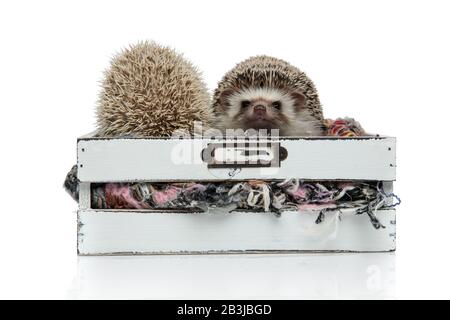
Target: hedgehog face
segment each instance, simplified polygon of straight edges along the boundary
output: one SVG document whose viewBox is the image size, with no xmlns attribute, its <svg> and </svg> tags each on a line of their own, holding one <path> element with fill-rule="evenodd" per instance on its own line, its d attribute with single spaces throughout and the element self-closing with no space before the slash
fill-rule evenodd
<svg viewBox="0 0 450 320">
<path fill-rule="evenodd" d="M 303 136 L 323 135 L 325 132 L 323 126 L 323 113 L 317 92 L 313 83 L 302 71 L 283 60 L 263 55 L 249 58 L 239 63 L 223 77 L 215 91 L 213 106 L 219 128 L 223 131 L 227 129 L 279 129 L 280 135 Z"/>
<path fill-rule="evenodd" d="M 294 116 L 295 102 L 290 95 L 279 90 L 264 88 L 255 88 L 253 89 L 247 89 L 234 93 L 229 99 L 228 116 L 235 122 L 239 124 L 244 129 L 272 129 L 279 128 L 282 123 L 284 123 Z"/>
<path fill-rule="evenodd" d="M 297 121 L 298 116 L 302 113 L 304 108 L 305 96 L 299 92 L 291 92 L 279 89 L 271 88 L 248 88 L 230 94 L 227 98 L 226 118 L 227 118 L 226 128 L 253 129 L 257 130 L 262 129 L 279 129 L 281 133 L 287 129 L 285 127 Z M 306 118 L 303 114 L 302 118 Z"/>
</svg>

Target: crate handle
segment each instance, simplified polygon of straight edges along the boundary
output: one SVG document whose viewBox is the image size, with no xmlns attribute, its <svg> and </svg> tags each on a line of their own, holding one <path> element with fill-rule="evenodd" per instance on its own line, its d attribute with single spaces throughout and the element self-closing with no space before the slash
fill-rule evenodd
<svg viewBox="0 0 450 320">
<path fill-rule="evenodd" d="M 288 154 L 286 148 L 282 147 L 279 142 L 225 142 L 221 143 L 209 143 L 207 147 L 203 149 L 201 155 L 203 162 L 207 163 L 208 168 L 239 168 L 280 167 L 281 162 L 287 158 Z"/>
</svg>

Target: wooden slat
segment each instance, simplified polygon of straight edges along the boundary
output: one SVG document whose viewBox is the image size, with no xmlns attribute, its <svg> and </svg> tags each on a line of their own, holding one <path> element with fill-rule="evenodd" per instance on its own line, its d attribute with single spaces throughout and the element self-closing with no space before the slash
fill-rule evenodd
<svg viewBox="0 0 450 320">
<path fill-rule="evenodd" d="M 335 212 L 326 213 L 323 223 L 315 224 L 318 212 L 285 212 L 279 218 L 270 213 L 222 212 L 189 214 L 181 213 L 148 213 L 128 211 L 104 211 L 80 210 L 78 216 L 79 222 L 78 247 L 79 255 L 127 254 L 207 253 L 254 252 L 303 251 L 395 251 L 395 210 L 380 210 L 377 214 L 385 229 L 374 229 L 367 215 L 355 215 L 351 212 L 342 214 L 340 220 Z"/>
<path fill-rule="evenodd" d="M 91 207 L 91 188 L 90 183 L 86 182 L 81 182 L 79 185 L 79 199 L 78 201 L 80 210 L 90 209 Z"/>
<path fill-rule="evenodd" d="M 226 169 L 208 168 L 201 158 L 201 151 L 210 143 L 219 141 L 204 139 L 186 139 L 182 140 L 170 139 L 108 139 L 80 138 L 78 142 L 78 176 L 81 181 L 92 182 L 171 180 L 274 179 L 283 179 L 295 177 L 302 179 L 317 179 L 378 180 L 391 181 L 395 180 L 395 138 L 382 137 L 348 139 L 320 138 L 280 139 L 281 147 L 287 148 L 288 154 L 287 159 L 281 162 L 280 168 L 258 168 Z M 176 155 L 189 153 L 189 161 L 183 160 Z"/>
<path fill-rule="evenodd" d="M 396 299 L 396 253 L 371 253 L 369 254 L 279 254 L 275 256 L 269 254 L 241 255 L 215 255 L 214 257 L 202 255 L 190 256 L 153 256 L 127 257 L 78 257 L 77 262 L 77 276 L 74 280 L 75 289 L 69 297 L 76 299 L 179 299 L 256 299 L 260 300 L 289 299 Z M 248 319 L 249 317 L 234 316 L 235 319 Z M 201 316 L 191 318 L 202 319 Z"/>
</svg>

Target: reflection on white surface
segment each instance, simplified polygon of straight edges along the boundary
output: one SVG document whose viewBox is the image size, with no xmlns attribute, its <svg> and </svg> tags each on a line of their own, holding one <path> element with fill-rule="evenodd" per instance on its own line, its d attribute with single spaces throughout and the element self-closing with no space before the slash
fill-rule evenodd
<svg viewBox="0 0 450 320">
<path fill-rule="evenodd" d="M 395 298 L 395 253 L 358 253 L 351 254 L 338 253 L 332 254 L 208 255 L 95 257 L 78 257 L 78 273 L 68 298 L 89 299 L 216 299 L 240 298 L 267 299 L 310 299 L 321 298 L 330 299 L 376 299 Z"/>
</svg>

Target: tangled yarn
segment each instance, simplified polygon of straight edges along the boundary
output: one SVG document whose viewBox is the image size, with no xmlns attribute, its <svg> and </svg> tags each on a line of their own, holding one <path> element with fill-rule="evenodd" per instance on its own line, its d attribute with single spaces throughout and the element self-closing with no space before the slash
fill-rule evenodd
<svg viewBox="0 0 450 320">
<path fill-rule="evenodd" d="M 324 122 L 326 129 L 326 135 L 329 136 L 352 137 L 357 136 L 361 136 L 366 135 L 365 131 L 357 121 L 352 118 L 339 118 L 335 120 L 330 119 L 326 119 Z"/>
<path fill-rule="evenodd" d="M 77 177 L 77 165 L 74 165 L 71 169 L 67 174 L 64 183 L 64 188 L 75 201 L 79 201 L 79 185 L 80 181 Z"/>
<path fill-rule="evenodd" d="M 324 211 L 354 208 L 357 214 L 367 213 L 373 226 L 377 229 L 383 227 L 376 216 L 376 211 L 387 206 L 391 199 L 398 199 L 388 207 L 396 206 L 400 200 L 393 194 L 386 194 L 381 187 L 381 183 L 373 182 L 359 182 L 355 183 L 343 182 L 303 182 L 297 179 L 290 179 L 282 181 L 267 181 L 255 180 L 236 182 L 231 181 L 208 183 L 129 183 L 121 184 L 115 183 L 97 184 L 92 187 L 92 209 L 175 209 L 179 210 L 192 209 L 207 209 L 215 207 L 227 207 L 230 211 L 243 210 L 262 212 L 273 212 L 278 215 L 285 211 L 319 211 L 317 222 L 321 222 Z"/>
</svg>

